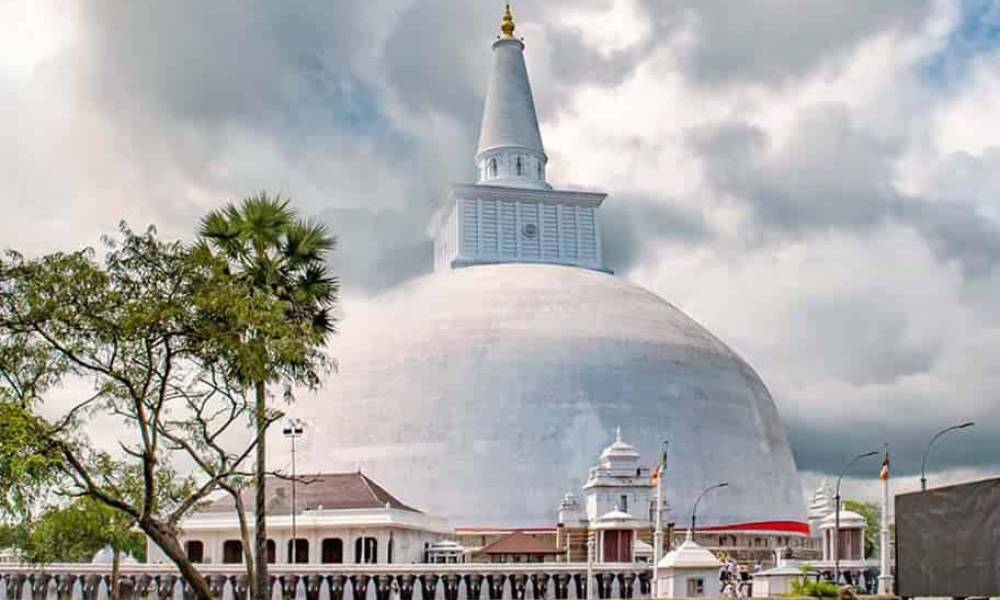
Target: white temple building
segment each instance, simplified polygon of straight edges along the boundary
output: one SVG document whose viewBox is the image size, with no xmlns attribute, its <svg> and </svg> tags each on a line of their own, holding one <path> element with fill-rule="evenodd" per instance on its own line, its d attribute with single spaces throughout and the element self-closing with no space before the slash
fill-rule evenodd
<svg viewBox="0 0 1000 600">
<path fill-rule="evenodd" d="M 272 478 L 268 480 L 268 561 L 277 564 L 376 564 L 425 562 L 428 547 L 446 538 L 452 531 L 446 520 L 429 515 L 402 502 L 362 472 L 298 476 L 296 480 L 294 511 L 292 501 L 292 480 Z M 235 503 L 228 494 L 186 518 L 180 524 L 181 542 L 189 558 L 198 563 L 219 564 L 240 564 L 244 557 Z M 154 543 L 147 541 L 147 561 L 154 563 L 165 563 L 170 561 Z M 253 488 L 242 493 L 246 516 L 252 532 L 254 504 Z"/>
<path fill-rule="evenodd" d="M 670 503 L 686 511 L 703 488 L 721 480 L 731 482 L 726 493 L 709 496 L 700 504 L 699 524 L 768 535 L 808 536 L 805 505 L 798 474 L 781 421 L 767 388 L 750 365 L 707 330 L 661 297 L 609 272 L 602 250 L 601 213 L 605 192 L 558 189 L 547 180 L 548 164 L 525 61 L 525 42 L 514 35 L 514 19 L 508 14 L 494 43 L 478 147 L 469 155 L 478 180 L 449 187 L 431 224 L 434 273 L 404 283 L 347 313 L 331 348 L 340 370 L 324 384 L 318 401 L 296 405 L 292 410 L 312 427 L 316 441 L 302 459 L 315 471 L 348 471 L 360 464 L 373 479 L 388 482 L 406 499 L 461 526 L 481 529 L 552 526 L 564 491 L 583 488 L 595 440 L 611 438 L 620 424 L 638 453 L 653 457 L 667 438 L 671 441 Z M 649 519 L 640 488 L 598 501 L 606 514 L 629 493 L 629 515 Z"/>
<path fill-rule="evenodd" d="M 590 469 L 588 479 L 582 487 L 582 500 L 572 493 L 567 493 L 560 504 L 557 520 L 557 545 L 564 549 L 568 560 L 586 560 L 581 552 L 585 547 L 587 535 L 593 539 L 595 546 L 595 560 L 599 562 L 631 562 L 652 560 L 651 531 L 654 520 L 653 488 L 650 468 L 641 463 L 639 452 L 634 446 L 623 441 L 620 428 L 617 428 L 615 441 L 601 452 L 598 464 Z"/>
</svg>

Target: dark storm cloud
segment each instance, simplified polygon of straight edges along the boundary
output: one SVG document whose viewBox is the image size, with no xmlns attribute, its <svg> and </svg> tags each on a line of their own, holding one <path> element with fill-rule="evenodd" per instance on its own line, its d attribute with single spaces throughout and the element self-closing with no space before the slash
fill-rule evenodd
<svg viewBox="0 0 1000 600">
<path fill-rule="evenodd" d="M 916 415 L 885 415 L 872 411 L 851 425 L 817 419 L 795 424 L 787 429 L 796 460 L 800 468 L 833 475 L 837 475 L 847 460 L 860 453 L 871 450 L 881 451 L 884 443 L 889 443 L 893 476 L 919 475 L 922 455 L 931 437 L 943 427 L 965 421 L 964 417 L 957 410 L 953 422 L 923 421 Z M 979 420 L 974 428 L 951 434 L 934 447 L 933 456 L 928 459 L 928 473 L 956 467 L 995 467 L 1000 450 L 1000 419 L 994 414 L 991 421 Z M 878 459 L 870 459 L 867 464 L 859 464 L 852 471 L 852 475 L 874 477 L 878 470 Z"/>
<path fill-rule="evenodd" d="M 654 239 L 695 243 L 703 241 L 712 234 L 700 215 L 673 203 L 669 199 L 648 197 L 644 194 L 615 194 L 614 202 L 607 202 L 602 209 L 602 255 L 609 268 L 619 273 L 625 273 L 639 261 L 644 244 Z"/>
<path fill-rule="evenodd" d="M 211 123 L 231 119 L 275 117 L 304 96 L 316 102 L 332 99 L 327 95 L 338 77 L 350 76 L 361 49 L 353 47 L 365 39 L 356 26 L 364 21 L 364 11 L 355 9 L 352 3 L 284 3 L 280 6 L 265 2 L 220 2 L 204 3 L 183 1 L 157 4 L 131 3 L 116 4 L 98 3 L 87 4 L 82 51 L 95 101 L 108 103 L 107 109 L 138 108 L 182 119 Z"/>
<path fill-rule="evenodd" d="M 466 128 L 461 140 L 472 149 L 477 122 L 472 119 L 483 82 L 473 81 L 459 62 L 468 55 L 488 60 L 488 52 L 460 52 L 460 35 L 447 36 L 445 5 L 422 1 L 399 13 L 390 3 L 314 2 L 182 2 L 159 4 L 87 4 L 80 48 L 80 82 L 97 108 L 110 115 L 138 154 L 151 154 L 152 146 L 163 146 L 188 177 L 220 192 L 219 204 L 255 190 L 238 188 L 239 181 L 279 190 L 292 197 L 303 211 L 321 215 L 342 238 L 337 262 L 348 288 L 369 293 L 421 271 L 416 249 L 427 243 L 423 225 L 453 172 L 468 172 L 472 165 L 455 168 L 459 153 L 433 139 L 425 139 L 389 113 L 396 98 L 406 111 L 439 113 Z M 290 168 L 278 178 L 232 173 L 221 165 L 238 136 L 258 140 L 284 157 Z M 348 160 L 368 164 L 365 170 L 339 173 L 333 167 Z M 401 174 L 388 183 L 378 169 Z M 487 23 L 466 9 L 465 20 Z"/>
<path fill-rule="evenodd" d="M 410 277 L 430 272 L 433 262 L 433 246 L 430 237 L 420 237 L 413 234 L 414 225 L 409 214 L 398 211 L 371 211 L 359 209 L 331 209 L 321 212 L 318 218 L 330 224 L 332 233 L 337 236 L 339 248 L 351 250 L 335 252 L 332 261 L 333 271 L 346 281 L 354 284 L 356 289 L 351 291 L 369 294 L 376 293 Z"/>
<path fill-rule="evenodd" d="M 625 48 L 612 51 L 606 54 L 587 44 L 586 33 L 578 29 L 562 28 L 555 28 L 547 35 L 550 46 L 550 58 L 552 62 L 552 72 L 558 83 L 565 86 L 576 86 L 582 84 L 594 84 L 611 87 L 619 85 L 633 70 L 638 63 L 654 46 L 647 40 Z"/>
<path fill-rule="evenodd" d="M 744 123 L 726 123 L 691 132 L 692 147 L 706 160 L 708 176 L 716 187 L 748 201 L 753 210 L 754 217 L 761 225 L 791 230 L 836 226 L 852 227 L 874 224 L 895 198 L 888 176 L 900 150 L 898 146 L 873 137 L 868 133 L 853 126 L 845 109 L 835 106 L 810 109 L 795 124 L 792 136 L 783 149 L 772 154 L 768 137 L 760 130 Z"/>
<path fill-rule="evenodd" d="M 238 188 L 239 183 L 278 189 L 294 198 L 304 211 L 321 215 L 343 237 L 337 264 L 344 272 L 345 286 L 366 294 L 426 270 L 420 250 L 428 244 L 425 225 L 449 182 L 469 180 L 474 175 L 472 162 L 488 74 L 490 41 L 495 37 L 502 3 L 419 0 L 402 4 L 390 2 L 297 2 L 277 4 L 255 0 L 243 2 L 85 5 L 81 43 L 74 53 L 80 83 L 97 109 L 110 116 L 137 154 L 166 154 L 189 178 L 220 193 L 220 203 L 254 190 Z M 254 136 L 283 155 L 291 168 L 275 180 L 268 172 L 234 174 L 220 165 L 236 134 Z M 363 172 L 334 174 L 328 167 L 356 153 L 360 142 L 368 150 L 360 159 L 372 166 Z M 558 105 L 558 92 L 545 96 Z M 538 16 L 526 7 L 521 17 Z M 379 169 L 393 176 L 389 183 Z"/>
<path fill-rule="evenodd" d="M 767 134 L 746 122 L 728 121 L 692 130 L 688 137 L 689 145 L 704 161 L 709 182 L 718 190 L 746 204 L 756 225 L 754 235 L 773 240 L 775 236 L 799 236 L 828 229 L 862 230 L 889 222 L 907 225 L 919 231 L 942 260 L 956 260 L 968 276 L 989 275 L 1000 261 L 1000 228 L 996 222 L 980 214 L 968 197 L 945 203 L 901 194 L 893 184 L 896 164 L 905 149 L 904 140 L 880 137 L 854 124 L 845 107 L 833 105 L 805 110 L 794 126 L 794 132 L 781 149 L 773 150 Z"/>
<path fill-rule="evenodd" d="M 701 84 L 733 86 L 747 83 L 771 85 L 785 84 L 802 77 L 819 65 L 838 60 L 857 48 L 858 43 L 886 31 L 913 31 L 927 16 L 932 3 L 927 0 L 888 0 L 881 2 L 845 3 L 840 0 L 766 0 L 755 2 L 731 2 L 724 0 L 640 0 L 640 17 L 651 27 L 647 35 L 630 46 L 607 53 L 596 51 L 588 41 L 586 31 L 567 27 L 554 27 L 550 34 L 554 76 L 567 85 L 590 83 L 609 86 L 617 85 L 663 44 L 690 31 L 694 36 L 694 45 L 677 57 L 691 81 Z M 592 5 L 603 5 L 610 10 L 611 2 L 593 2 Z"/>
<path fill-rule="evenodd" d="M 1000 262 L 1000 227 L 997 222 L 982 215 L 971 205 L 912 201 L 898 204 L 898 217 L 920 231 L 932 246 L 937 254 L 945 260 L 955 260 L 960 264 L 966 276 L 977 279 L 994 275 Z"/>
<path fill-rule="evenodd" d="M 820 64 L 836 59 L 853 50 L 860 41 L 880 33 L 897 29 L 911 30 L 922 24 L 932 3 L 925 0 L 886 0 L 878 2 L 844 2 L 840 0 L 764 0 L 753 2 L 732 2 L 725 0 L 641 0 L 657 36 L 669 36 L 688 26 L 693 26 L 696 39 L 693 50 L 685 60 L 686 71 L 693 80 L 708 84 L 732 85 L 741 83 L 768 84 L 786 83 L 805 74 Z"/>
<path fill-rule="evenodd" d="M 495 8 L 486 3 L 455 3 L 448 0 L 420 0 L 409 5 L 400 15 L 400 24 L 386 40 L 384 54 L 389 83 L 410 110 L 451 115 L 466 128 L 470 147 L 476 142 L 471 138 L 478 130 L 490 58 L 487 45 L 497 24 Z M 483 40 L 475 51 L 470 51 L 469 39 Z"/>
<path fill-rule="evenodd" d="M 834 293 L 822 297 L 805 300 L 791 318 L 787 343 L 810 353 L 821 360 L 826 375 L 857 386 L 891 384 L 903 377 L 929 372 L 944 351 L 942 339 L 911 339 L 909 316 L 895 305 L 891 294 L 864 297 Z"/>
</svg>

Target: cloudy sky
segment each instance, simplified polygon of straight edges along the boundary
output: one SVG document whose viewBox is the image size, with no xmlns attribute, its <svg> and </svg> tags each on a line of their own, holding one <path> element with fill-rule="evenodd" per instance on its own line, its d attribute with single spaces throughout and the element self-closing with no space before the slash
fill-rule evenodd
<svg viewBox="0 0 1000 600">
<path fill-rule="evenodd" d="M 891 444 L 897 474 L 912 477 L 927 437 L 941 426 L 973 418 L 978 427 L 941 443 L 932 464 L 938 482 L 1000 473 L 1000 1 L 836 0 L 522 0 L 514 4 L 538 106 L 554 184 L 610 191 L 604 217 L 607 256 L 614 270 L 677 304 L 747 358 L 766 380 L 783 414 L 807 488 L 839 466 L 852 450 Z M 166 236 L 190 235 L 199 216 L 215 206 L 264 188 L 290 195 L 302 212 L 328 221 L 343 242 L 335 267 L 345 280 L 346 308 L 431 267 L 425 223 L 447 182 L 470 180 L 490 51 L 502 4 L 495 0 L 416 0 L 93 2 L 0 0 L 0 245 L 35 253 L 94 244 L 123 218 L 136 227 L 155 223 Z M 872 485 L 854 481 L 858 495 L 870 493 Z"/>
</svg>

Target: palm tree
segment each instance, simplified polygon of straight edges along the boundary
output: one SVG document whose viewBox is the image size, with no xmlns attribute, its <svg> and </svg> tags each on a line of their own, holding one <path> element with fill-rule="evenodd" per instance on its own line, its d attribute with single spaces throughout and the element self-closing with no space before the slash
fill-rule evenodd
<svg viewBox="0 0 1000 600">
<path fill-rule="evenodd" d="M 210 213 L 202 220 L 200 231 L 203 246 L 210 251 L 214 250 L 226 259 L 234 276 L 245 278 L 256 290 L 273 296 L 286 304 L 287 318 L 302 328 L 314 353 L 289 355 L 254 339 L 254 332 L 247 332 L 248 345 L 256 349 L 249 353 L 243 377 L 254 387 L 256 434 L 255 561 L 253 595 L 257 600 L 268 600 L 265 474 L 266 470 L 266 452 L 265 435 L 269 421 L 266 398 L 266 384 L 279 381 L 315 383 L 317 379 L 314 369 L 319 352 L 336 328 L 332 312 L 336 304 L 339 286 L 337 279 L 329 275 L 325 262 L 326 254 L 334 249 L 335 241 L 324 225 L 300 219 L 286 199 L 263 192 L 244 199 L 238 206 L 231 204 Z"/>
</svg>

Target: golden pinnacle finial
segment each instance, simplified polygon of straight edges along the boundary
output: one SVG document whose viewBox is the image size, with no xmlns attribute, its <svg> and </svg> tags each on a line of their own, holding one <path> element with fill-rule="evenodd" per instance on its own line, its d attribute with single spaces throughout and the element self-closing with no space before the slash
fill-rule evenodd
<svg viewBox="0 0 1000 600">
<path fill-rule="evenodd" d="M 507 3 L 505 9 L 502 19 L 501 28 L 501 38 L 506 39 L 513 39 L 513 35 L 515 28 L 514 20 L 509 3 Z"/>
</svg>

